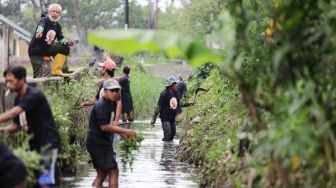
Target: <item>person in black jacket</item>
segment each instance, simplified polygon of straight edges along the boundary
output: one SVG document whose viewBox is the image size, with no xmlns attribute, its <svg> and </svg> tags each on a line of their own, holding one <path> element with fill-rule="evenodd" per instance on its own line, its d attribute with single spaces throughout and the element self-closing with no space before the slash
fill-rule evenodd
<svg viewBox="0 0 336 188">
<path fill-rule="evenodd" d="M 187 94 L 187 86 L 183 79 L 181 75 L 178 75 L 178 80 L 177 84 L 176 88 L 177 86 L 177 91 L 179 95 L 179 97 L 181 100 L 184 96 L 185 98 Z"/>
<path fill-rule="evenodd" d="M 42 66 L 43 56 L 54 56 L 54 61 L 52 66 L 51 75 L 57 76 L 68 77 L 69 75 L 62 72 L 62 69 L 70 52 L 69 46 L 71 46 L 74 44 L 73 40 L 68 40 L 64 38 L 60 24 L 58 23 L 62 9 L 59 4 L 51 4 L 48 9 L 48 15 L 41 18 L 36 28 L 35 33 L 29 45 L 28 52 L 32 64 L 33 70 L 34 78 L 42 76 Z M 59 42 L 59 44 L 54 43 L 56 38 Z"/>
<path fill-rule="evenodd" d="M 166 81 L 165 89 L 161 92 L 158 102 L 158 105 L 155 111 L 154 115 L 152 119 L 151 124 L 155 124 L 156 119 L 159 113 L 160 115 L 160 119 L 161 119 L 164 136 L 161 141 L 172 141 L 176 133 L 176 128 L 175 119 L 178 111 L 179 105 L 179 99 L 180 101 L 176 88 L 176 83 L 177 83 L 174 77 L 168 77 Z"/>
</svg>

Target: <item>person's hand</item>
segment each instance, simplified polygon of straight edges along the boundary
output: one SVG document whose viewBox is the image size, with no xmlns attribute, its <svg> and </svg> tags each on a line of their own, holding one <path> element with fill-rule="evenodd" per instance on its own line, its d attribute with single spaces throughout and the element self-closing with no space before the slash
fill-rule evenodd
<svg viewBox="0 0 336 188">
<path fill-rule="evenodd" d="M 112 124 L 112 126 L 118 126 L 119 122 L 117 121 L 113 121 Z"/>
<path fill-rule="evenodd" d="M 124 132 L 125 133 L 121 135 L 124 135 L 129 138 L 133 138 L 136 137 L 136 132 L 134 130 L 128 129 Z"/>
<path fill-rule="evenodd" d="M 5 127 L 0 127 L 0 134 L 3 133 L 7 133 L 7 131 Z"/>
<path fill-rule="evenodd" d="M 38 32 L 35 34 L 36 39 L 41 39 L 42 37 L 42 33 Z"/>
<path fill-rule="evenodd" d="M 78 109 L 81 109 L 85 107 L 85 103 L 86 102 L 82 103 L 78 106 Z"/>
<path fill-rule="evenodd" d="M 67 42 L 67 46 L 73 46 L 74 45 L 74 41 L 71 39 L 70 38 Z"/>
<path fill-rule="evenodd" d="M 152 125 L 154 125 L 156 121 L 155 119 L 152 119 L 150 123 Z"/>
</svg>

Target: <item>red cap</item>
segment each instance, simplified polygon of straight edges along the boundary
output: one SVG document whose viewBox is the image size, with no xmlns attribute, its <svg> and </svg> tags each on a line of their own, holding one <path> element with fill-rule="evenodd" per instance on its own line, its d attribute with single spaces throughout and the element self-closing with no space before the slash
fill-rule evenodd
<svg viewBox="0 0 336 188">
<path fill-rule="evenodd" d="M 105 63 L 99 63 L 99 66 L 101 66 L 107 69 L 107 70 L 111 70 L 110 71 L 116 68 L 116 64 L 112 59 L 108 59 L 103 62 Z"/>
</svg>

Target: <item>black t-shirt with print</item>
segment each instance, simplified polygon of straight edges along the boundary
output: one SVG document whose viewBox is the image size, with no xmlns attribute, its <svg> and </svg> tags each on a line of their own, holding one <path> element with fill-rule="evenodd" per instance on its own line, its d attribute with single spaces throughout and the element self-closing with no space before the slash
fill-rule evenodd
<svg viewBox="0 0 336 188">
<path fill-rule="evenodd" d="M 160 109 L 160 115 L 161 121 L 166 121 L 175 122 L 175 120 L 179 103 L 179 99 L 177 91 L 171 92 L 167 89 L 165 89 L 165 90 L 161 92 L 158 104 L 161 108 Z M 173 104 L 175 103 L 176 105 Z"/>
<path fill-rule="evenodd" d="M 14 123 L 15 123 L 23 128 L 28 127 L 27 132 L 33 136 L 29 141 L 30 149 L 38 151 L 45 146 L 50 145 L 48 147 L 59 148 L 60 139 L 58 130 L 56 126 L 52 112 L 46 98 L 42 92 L 34 87 L 28 86 L 26 93 L 22 98 L 18 94 L 15 99 L 14 106 L 22 107 L 23 112 L 18 116 L 13 119 Z"/>
<path fill-rule="evenodd" d="M 95 104 L 90 114 L 89 127 L 87 135 L 87 145 L 102 146 L 111 146 L 112 148 L 112 144 L 109 138 L 111 135 L 111 133 L 105 132 L 101 130 L 101 126 L 104 125 L 110 124 L 110 122 L 115 118 L 114 116 L 112 120 L 112 114 L 115 114 L 116 108 L 116 102 L 109 101 L 107 100 L 103 97 L 101 97 Z"/>
<path fill-rule="evenodd" d="M 57 22 L 52 22 L 49 18 L 48 16 L 46 17 L 41 18 L 36 28 L 33 36 L 29 45 L 29 49 L 28 50 L 29 56 L 35 56 L 46 55 L 47 51 L 52 46 L 45 41 L 46 39 L 47 34 L 50 30 L 54 30 L 56 34 L 55 36 L 55 40 L 57 38 L 59 42 L 60 41 L 64 38 L 60 24 Z M 42 38 L 38 39 L 35 36 L 37 30 L 39 26 L 42 27 L 43 27 Z"/>
<path fill-rule="evenodd" d="M 14 155 L 4 143 L 0 141 L 0 183 L 1 187 L 5 188 L 9 188 L 13 187 L 24 180 L 28 173 L 22 161 Z"/>
</svg>

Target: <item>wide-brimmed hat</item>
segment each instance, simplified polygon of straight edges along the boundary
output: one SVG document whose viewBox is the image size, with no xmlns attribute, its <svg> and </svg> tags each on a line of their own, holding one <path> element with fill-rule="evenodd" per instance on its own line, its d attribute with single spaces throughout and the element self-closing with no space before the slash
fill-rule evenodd
<svg viewBox="0 0 336 188">
<path fill-rule="evenodd" d="M 164 86 L 168 87 L 174 84 L 175 83 L 177 83 L 175 77 L 171 76 L 169 77 L 167 77 L 166 81 L 166 85 Z"/>
<path fill-rule="evenodd" d="M 108 79 L 104 81 L 103 86 L 104 89 L 121 89 L 121 87 L 118 81 L 112 78 L 110 79 Z"/>
</svg>

